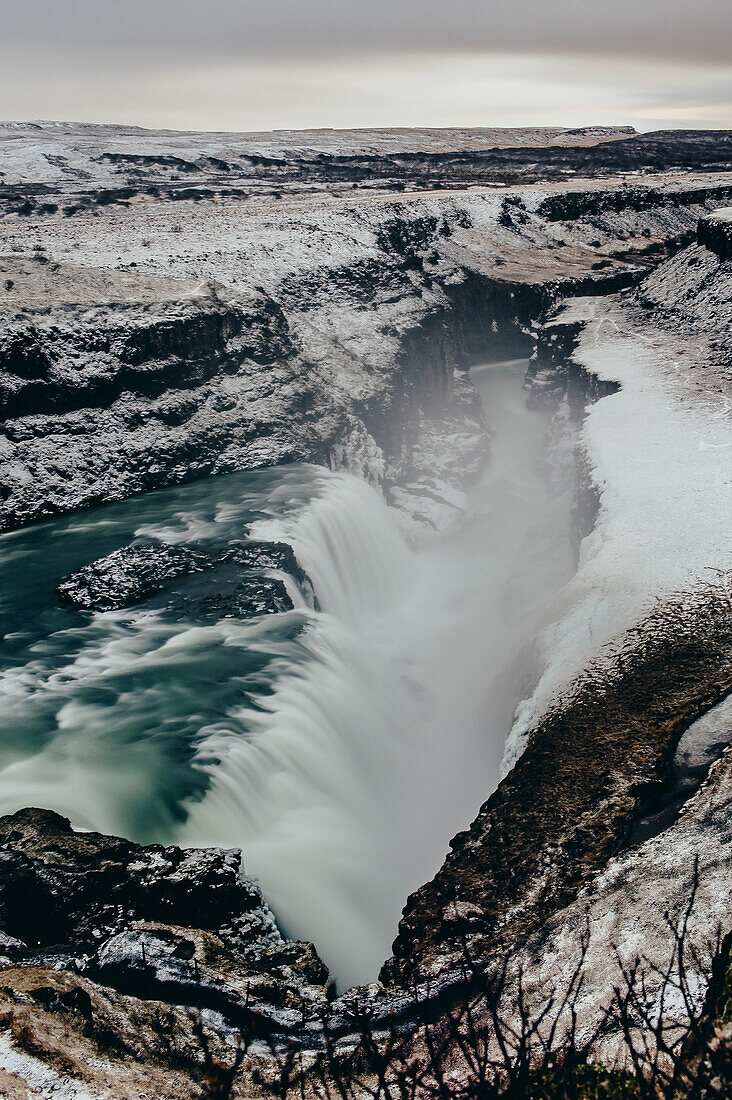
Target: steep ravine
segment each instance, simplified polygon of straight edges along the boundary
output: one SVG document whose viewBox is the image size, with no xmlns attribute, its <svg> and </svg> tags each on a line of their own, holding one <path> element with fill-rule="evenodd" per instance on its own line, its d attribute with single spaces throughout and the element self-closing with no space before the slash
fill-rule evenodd
<svg viewBox="0 0 732 1100">
<path fill-rule="evenodd" d="M 453 374 L 480 358 L 523 353 L 531 348 L 530 328 L 560 294 L 589 288 L 584 280 L 532 285 L 496 279 L 477 271 L 455 272 L 441 285 L 425 272 L 421 256 L 406 245 L 403 252 L 387 253 L 382 268 L 369 271 L 362 308 L 378 308 L 380 298 L 396 295 L 403 315 L 395 326 L 382 325 L 365 373 L 335 341 L 325 363 L 308 360 L 308 348 L 288 324 L 287 311 L 267 296 L 243 301 L 224 288 L 149 280 L 141 287 L 116 273 L 105 275 L 102 298 L 93 308 L 70 301 L 49 307 L 42 294 L 47 286 L 83 286 L 87 272 L 52 262 L 6 259 L 1 266 L 16 312 L 0 335 L 0 402 L 4 419 L 0 466 L 3 530 L 45 517 L 212 474 L 297 461 L 313 461 L 358 468 L 372 455 L 378 460 L 364 474 L 387 483 L 410 473 L 410 458 L 423 418 L 447 418 L 468 437 L 480 430 L 481 413 L 454 395 Z M 328 380 L 339 359 L 361 375 L 352 391 L 331 388 Z M 600 276 L 589 283 L 598 292 L 616 287 L 618 276 Z M 173 290 L 184 296 L 178 302 L 165 299 Z"/>
<path fill-rule="evenodd" d="M 241 216 L 217 203 L 182 205 L 173 226 L 163 200 L 144 205 L 29 218 L 9 214 L 3 221 L 7 249 L 0 259 L 0 412 L 5 426 L 0 443 L 1 526 L 5 530 L 46 516 L 213 474 L 307 459 L 355 469 L 386 483 L 404 477 L 421 417 L 447 417 L 454 427 L 466 414 L 453 400 L 453 370 L 482 358 L 530 351 L 532 330 L 552 301 L 567 294 L 608 292 L 631 284 L 689 233 L 719 190 L 695 185 L 669 192 L 661 187 L 624 191 L 623 202 L 567 214 L 542 191 L 348 203 L 280 211 L 254 209 Z"/>
<path fill-rule="evenodd" d="M 149 1047 L 143 1060 L 153 1073 L 170 1074 L 164 1030 L 155 1005 L 160 1000 L 219 1012 L 229 1024 L 272 1042 L 287 1040 L 318 1047 L 318 1008 L 324 1004 L 326 971 L 310 946 L 283 942 L 255 885 L 236 880 L 237 858 L 212 850 L 185 854 L 175 849 L 143 849 L 118 840 L 75 835 L 54 815 L 24 811 L 4 821 L 3 905 L 8 963 L 22 968 L 5 972 L 16 991 L 9 1017 L 16 1044 L 97 1085 L 119 1070 L 105 1035 L 114 1034 L 116 1050 L 139 1060 L 135 1039 L 144 1020 Z M 627 654 L 614 670 L 591 670 L 567 702 L 534 731 L 526 751 L 465 836 L 457 837 L 443 871 L 409 901 L 394 959 L 385 972 L 387 991 L 368 991 L 376 1017 L 410 1019 L 410 981 L 437 975 L 422 995 L 435 997 L 435 1013 L 460 977 L 459 959 L 466 936 L 477 954 L 511 951 L 554 919 L 612 854 L 648 783 L 658 779 L 682 728 L 732 686 L 732 634 L 723 607 L 715 600 L 664 609 L 675 626 L 672 640 L 662 632 L 643 654 Z M 348 998 L 331 1002 L 330 1017 L 334 1034 L 349 1035 Z M 188 1026 L 177 1022 L 184 1048 L 183 1071 L 196 1076 L 195 1038 L 184 1039 Z M 208 897 L 218 899 L 202 930 L 194 916 Z M 95 877 L 88 874 L 89 848 L 94 850 Z M 418 925 L 421 899 L 429 918 Z M 92 1051 L 94 1068 L 81 1068 Z M 668 667 L 678 670 L 669 683 Z"/>
<path fill-rule="evenodd" d="M 396 247 L 387 241 L 381 265 L 360 290 L 365 310 L 384 310 L 394 323 L 378 356 L 368 344 L 366 381 L 332 387 L 334 347 L 346 377 L 355 370 L 352 350 L 320 336 L 308 343 L 306 310 L 295 320 L 266 293 L 245 305 L 227 289 L 188 287 L 192 301 L 166 306 L 151 327 L 149 312 L 159 313 L 163 287 L 145 284 L 154 302 L 140 300 L 139 284 L 124 287 L 109 273 L 98 315 L 72 300 L 57 313 L 33 306 L 38 260 L 8 261 L 7 279 L 21 298 L 28 328 L 6 332 L 5 384 L 10 414 L 4 468 L 5 528 L 75 508 L 210 474 L 306 458 L 358 470 L 387 489 L 445 469 L 439 447 L 414 465 L 427 422 L 457 425 L 468 457 L 484 427 L 473 401 L 454 388 L 453 371 L 499 350 L 526 351 L 555 300 L 568 292 L 615 291 L 641 274 L 631 271 L 562 276 L 530 284 L 456 266 L 451 242 L 436 223 Z M 18 1044 L 95 1085 L 112 1080 L 115 1063 L 83 1069 L 91 1051 L 110 1053 L 109 1033 L 128 1059 L 142 1056 L 133 1046 L 142 1022 L 151 1031 L 147 1058 L 164 1075 L 172 1070 L 155 1000 L 212 1009 L 230 1023 L 281 1036 L 304 1032 L 317 1045 L 317 1007 L 326 998 L 326 974 L 311 945 L 284 944 L 256 887 L 238 879 L 236 859 L 213 850 L 192 856 L 74 834 L 53 816 L 23 812 L 3 820 L 2 909 L 7 962 L 22 969 L 5 971 L 5 1017 Z M 381 975 L 391 989 L 372 995 L 385 1013 L 400 1005 L 399 990 L 414 980 L 441 974 L 449 983 L 466 936 L 481 954 L 514 949 L 570 903 L 617 848 L 647 786 L 661 780 L 682 730 L 732 688 L 732 628 L 725 602 L 715 585 L 667 605 L 639 628 L 642 642 L 578 679 L 573 690 L 530 731 L 526 750 L 467 832 L 457 835 L 442 871 L 408 900 L 394 954 Z M 541 332 L 530 397 L 538 402 L 566 396 L 575 415 L 588 397 L 613 393 L 613 382 L 565 367 L 576 338 L 551 323 Z M 195 922 L 200 892 L 223 899 L 203 930 Z M 66 285 L 79 275 L 53 260 L 39 269 Z M 35 404 L 32 416 L 12 417 L 14 395 L 25 392 Z M 197 1072 L 189 1024 L 179 1024 L 192 1049 L 183 1075 Z M 57 1022 L 76 1036 L 71 1050 L 63 1050 Z M 54 395 L 71 390 L 75 407 L 60 408 Z M 118 338 L 108 341 L 109 319 L 121 317 Z M 594 503 L 577 523 L 586 536 Z M 447 241 L 447 253 L 433 261 L 429 251 Z M 89 844 L 100 872 L 88 875 Z M 400 312 L 396 319 L 389 313 L 396 295 Z"/>
<path fill-rule="evenodd" d="M 618 392 L 622 368 L 636 383 L 670 395 L 658 431 L 665 436 L 681 422 L 675 414 L 680 397 L 701 412 L 700 443 L 689 433 L 688 493 L 712 519 L 702 538 L 718 538 L 717 544 L 689 540 L 689 548 L 706 568 L 683 561 L 683 550 L 665 549 L 683 585 L 656 597 L 645 612 L 614 635 L 592 643 L 597 657 L 556 687 L 521 731 L 520 746 L 509 759 L 514 766 L 468 830 L 455 838 L 441 872 L 408 900 L 394 951 L 381 976 L 390 981 L 441 974 L 460 958 L 465 936 L 480 957 L 515 948 L 563 910 L 582 889 L 592 898 L 591 881 L 621 847 L 631 826 L 666 783 L 680 734 L 732 691 L 732 635 L 725 527 L 727 482 L 714 456 L 729 447 L 729 424 L 723 396 L 729 375 L 729 266 L 726 252 L 727 216 L 724 212 L 701 219 L 698 236 L 708 253 L 693 246 L 659 268 L 633 292 L 604 304 L 588 301 L 562 308 L 542 326 L 527 380 L 531 402 L 567 405 L 569 421 L 582 415 L 589 403 Z M 610 546 L 609 531 L 592 532 L 608 488 L 582 434 L 576 452 L 578 472 L 574 535 L 587 563 L 592 561 L 593 539 Z M 686 491 L 679 483 L 650 481 L 651 490 L 668 499 L 669 528 L 684 531 L 672 494 Z M 688 352 L 689 379 L 667 361 Z M 709 453 L 708 473 L 693 466 L 694 453 Z M 667 539 L 667 534 L 639 531 L 639 557 L 646 538 Z M 637 417 L 646 415 L 642 399 L 632 407 Z M 605 603 L 612 607 L 612 588 L 606 581 Z M 654 432 L 647 424 L 649 447 L 656 447 Z M 679 901 L 676 884 L 667 896 Z M 587 593 L 580 574 L 575 587 Z M 704 325 L 706 346 L 698 340 Z"/>
</svg>

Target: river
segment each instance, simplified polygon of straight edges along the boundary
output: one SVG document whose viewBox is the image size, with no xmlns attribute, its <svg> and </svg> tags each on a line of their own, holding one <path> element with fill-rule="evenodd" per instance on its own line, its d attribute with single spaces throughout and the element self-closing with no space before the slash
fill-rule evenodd
<svg viewBox="0 0 732 1100">
<path fill-rule="evenodd" d="M 468 491 L 469 507 L 448 531 L 419 533 L 369 485 L 350 475 L 303 464 L 219 477 L 45 522 L 0 537 L 0 565 L 5 582 L 0 597 L 0 699 L 5 723 L 0 749 L 0 812 L 34 804 L 59 810 L 80 827 L 119 833 L 137 841 L 242 847 L 247 871 L 256 875 L 286 934 L 314 941 L 341 986 L 374 979 L 389 952 L 405 897 L 437 871 L 453 834 L 468 824 L 497 783 L 502 752 L 516 704 L 534 684 L 533 643 L 552 599 L 572 573 L 569 492 L 551 495 L 539 471 L 548 413 L 526 409 L 523 360 L 477 367 L 471 372 L 495 435 L 482 476 Z M 125 611 L 90 614 L 59 606 L 55 589 L 62 576 L 132 540 L 223 542 L 248 536 L 289 540 L 317 595 L 317 612 L 294 590 L 295 610 L 250 620 L 196 621 L 158 599 Z"/>
</svg>

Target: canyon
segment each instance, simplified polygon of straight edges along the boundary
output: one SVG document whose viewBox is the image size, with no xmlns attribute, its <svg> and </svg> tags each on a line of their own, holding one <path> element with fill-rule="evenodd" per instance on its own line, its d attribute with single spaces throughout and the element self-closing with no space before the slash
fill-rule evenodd
<svg viewBox="0 0 732 1100">
<path fill-rule="evenodd" d="M 256 1060 L 278 1045 L 322 1050 L 324 1006 L 339 1042 L 354 1044 L 353 999 L 367 1003 L 374 1019 L 414 1026 L 413 988 L 436 1007 L 464 982 L 464 950 L 492 967 L 511 957 L 537 1004 L 570 975 L 588 919 L 583 1012 L 592 1021 L 612 995 L 618 964 L 641 949 L 658 964 L 669 946 L 664 914 L 699 894 L 691 935 L 700 960 L 715 935 L 729 935 L 729 694 L 732 684 L 730 396 L 732 303 L 730 134 L 612 130 L 315 132 L 266 135 L 195 135 L 44 123 L 0 125 L 0 403 L 0 553 L 10 581 L 3 597 L 3 708 L 25 737 L 8 738 L 0 774 L 2 1010 L 8 1095 L 133 1096 L 153 1087 L 174 1098 L 203 1087 L 198 1011 L 218 1060 L 232 1059 L 237 1031 L 251 1036 Z M 450 559 L 472 569 L 459 538 L 488 537 L 497 498 L 488 496 L 485 530 L 469 526 L 492 468 L 502 471 L 500 427 L 518 391 L 536 421 L 522 478 L 541 470 L 542 493 L 520 482 L 535 518 L 533 557 L 508 552 L 535 576 L 538 592 L 518 601 L 519 641 L 476 653 L 438 617 L 424 625 L 444 646 L 420 681 L 418 631 L 409 640 L 414 682 L 465 695 L 490 661 L 511 689 L 483 725 L 492 761 L 483 771 L 443 761 L 445 790 L 431 789 L 418 752 L 403 786 L 383 791 L 383 853 L 396 845 L 395 805 L 432 840 L 423 875 L 391 901 L 402 913 L 390 957 L 379 939 L 366 966 L 333 986 L 317 943 L 282 933 L 298 923 L 277 887 L 262 888 L 279 855 L 253 832 L 243 844 L 227 837 L 225 788 L 267 825 L 267 772 L 235 771 L 234 698 L 217 699 L 227 723 L 211 729 L 185 698 L 163 736 L 196 746 L 202 763 L 182 796 L 144 790 L 114 802 L 115 740 L 140 753 L 125 706 L 152 652 L 181 653 L 167 615 L 202 633 L 187 677 L 211 645 L 234 689 L 258 700 L 279 689 L 251 656 L 242 687 L 241 652 L 267 655 L 286 676 L 301 616 L 369 617 L 394 638 L 405 629 L 391 609 L 427 559 L 441 567 L 426 577 L 436 600 Z M 358 736 L 375 739 L 382 767 L 411 719 L 380 664 Z M 49 730 L 82 730 L 91 722 L 108 756 L 90 756 L 70 737 L 47 756 Z M 100 704 L 115 671 L 110 651 L 138 661 L 101 718 Z M 142 758 L 153 775 L 186 771 L 151 742 Z M 511 361 L 516 385 L 503 399 L 485 372 Z M 51 639 L 74 636 L 78 659 L 54 665 Z M 457 689 L 440 676 L 451 652 L 470 673 Z M 696 776 L 674 802 L 675 776 L 695 752 Z M 345 832 L 337 866 L 368 862 Z M 379 886 L 380 854 L 359 907 L 367 916 Z M 76 683 L 98 661 L 81 718 Z M 341 556 L 320 576 L 318 555 L 335 541 Z M 460 597 L 482 608 L 480 588 L 468 574 Z M 321 636 L 340 662 L 351 635 Z M 280 737 L 279 728 L 247 712 L 244 725 Z M 548 546 L 555 529 L 567 540 L 554 568 Z M 232 1095 L 261 1095 L 245 1072 Z M 611 1060 L 622 1040 L 610 1034 L 599 1053 Z M 370 935 L 368 918 L 338 956 Z M 668 795 L 672 808 L 656 821 L 654 808 Z M 339 562 L 354 567 L 334 591 Z M 361 526 L 347 528 L 357 499 Z M 451 716 L 432 706 L 441 731 Z"/>
</svg>

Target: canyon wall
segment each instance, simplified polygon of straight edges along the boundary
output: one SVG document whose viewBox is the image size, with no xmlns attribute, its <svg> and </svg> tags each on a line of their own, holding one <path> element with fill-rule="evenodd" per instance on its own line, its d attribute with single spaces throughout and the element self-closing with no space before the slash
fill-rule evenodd
<svg viewBox="0 0 732 1100">
<path fill-rule="evenodd" d="M 299 460 L 311 460 L 358 470 L 383 485 L 430 474 L 413 468 L 414 443 L 428 420 L 447 417 L 464 438 L 466 466 L 482 417 L 454 392 L 453 373 L 482 358 L 529 354 L 539 324 L 551 304 L 565 294 L 604 293 L 630 285 L 691 233 L 700 213 L 716 199 L 722 185 L 700 187 L 694 184 L 626 189 L 620 204 L 596 186 L 581 194 L 538 191 L 397 199 L 381 196 L 347 202 L 310 198 L 280 210 L 268 205 L 241 208 L 219 199 L 178 204 L 174 218 L 164 200 L 37 215 L 5 214 L 0 277 L 0 409 L 0 492 L 3 528 L 203 476 Z M 435 470 L 445 458 L 434 454 Z"/>
</svg>

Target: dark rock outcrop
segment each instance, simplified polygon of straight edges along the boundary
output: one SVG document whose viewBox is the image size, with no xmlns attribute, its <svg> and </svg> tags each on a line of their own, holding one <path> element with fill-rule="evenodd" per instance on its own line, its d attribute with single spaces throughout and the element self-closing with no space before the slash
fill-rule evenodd
<svg viewBox="0 0 732 1100">
<path fill-rule="evenodd" d="M 311 593 L 309 582 L 297 562 L 292 548 L 284 543 L 249 542 L 215 547 L 200 545 L 135 544 L 124 547 L 82 568 L 59 583 L 58 590 L 61 602 L 86 610 L 102 611 L 132 606 L 163 592 L 168 593 L 168 603 L 179 605 L 186 614 L 217 618 L 227 614 L 242 617 L 291 609 L 293 605 L 282 577 L 272 574 L 286 574 L 294 579 L 304 591 Z M 197 575 L 207 582 L 203 586 L 185 583 Z"/>
<path fill-rule="evenodd" d="M 58 288 L 53 307 L 7 316 L 0 335 L 0 415 L 4 422 L 0 446 L 0 494 L 3 504 L 0 527 L 5 529 L 75 508 L 108 502 L 164 485 L 175 484 L 208 474 L 324 455 L 343 425 L 337 413 L 326 414 L 327 395 L 318 403 L 305 398 L 307 369 L 290 339 L 281 309 L 261 296 L 242 301 L 222 292 L 192 293 L 190 285 L 178 281 L 179 301 L 164 300 L 171 286 L 110 273 L 102 286 L 85 287 L 82 273 L 75 294 L 89 293 L 89 306 L 63 301 L 77 284 L 76 272 L 50 264 Z M 12 262 L 16 284 L 36 285 L 28 264 Z"/>
<path fill-rule="evenodd" d="M 0 923 L 5 934 L 25 943 L 24 952 L 43 950 L 82 953 L 96 949 L 101 939 L 133 921 L 157 921 L 217 930 L 231 921 L 231 935 L 239 945 L 257 947 L 256 935 L 280 939 L 257 885 L 241 873 L 241 853 L 219 849 L 183 849 L 155 845 L 144 848 L 122 839 L 95 833 L 75 833 L 66 819 L 48 810 L 28 809 L 0 819 Z"/>
<path fill-rule="evenodd" d="M 244 876 L 238 850 L 139 846 L 119 838 L 73 831 L 68 821 L 51 811 L 28 809 L 0 819 L 0 950 L 7 966 L 48 967 L 76 972 L 140 998 L 218 1011 L 234 1026 L 265 1035 L 297 1030 L 309 1005 L 324 1000 L 328 972 L 312 945 L 283 939 L 255 881 Z"/>
<path fill-rule="evenodd" d="M 546 321 L 536 329 L 534 348 L 526 377 L 529 407 L 555 408 L 559 402 L 566 399 L 571 419 L 577 423 L 583 418 L 588 405 L 618 390 L 618 383 L 601 381 L 573 361 L 572 357 L 586 324 L 586 318 L 581 316 L 565 318 L 561 306 L 559 312 L 550 310 Z"/>
<path fill-rule="evenodd" d="M 702 217 L 699 221 L 697 237 L 698 243 L 715 253 L 723 263 L 732 259 L 732 207 Z"/>
</svg>

